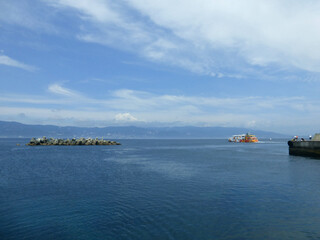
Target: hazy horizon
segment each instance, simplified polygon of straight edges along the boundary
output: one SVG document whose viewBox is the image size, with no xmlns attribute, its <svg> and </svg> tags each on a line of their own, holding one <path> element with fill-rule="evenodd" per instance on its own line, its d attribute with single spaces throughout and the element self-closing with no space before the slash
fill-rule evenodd
<svg viewBox="0 0 320 240">
<path fill-rule="evenodd" d="M 154 134 L 159 134 L 159 130 L 163 135 L 166 131 L 169 135 L 173 133 L 181 136 L 184 135 L 187 137 L 191 134 L 192 135 L 210 137 L 216 138 L 218 136 L 223 138 L 233 136 L 231 135 L 243 134 L 247 133 L 261 135 L 261 134 L 268 138 L 273 137 L 288 137 L 293 136 L 298 134 L 296 133 L 288 133 L 274 132 L 261 129 L 245 128 L 238 127 L 204 126 L 193 126 L 189 125 L 181 126 L 168 126 L 164 125 L 160 126 L 130 125 L 123 125 L 93 126 L 88 126 L 80 127 L 82 126 L 62 125 L 34 124 L 26 124 L 21 122 L 13 121 L 0 121 L 0 132 L 10 132 L 15 134 L 22 135 L 26 132 L 34 134 L 34 131 L 39 131 L 39 129 L 47 131 L 49 135 L 55 132 L 54 128 L 56 128 L 57 134 L 60 130 L 62 132 L 69 131 L 74 128 L 79 130 L 75 130 L 75 132 L 84 131 L 97 130 L 96 134 L 100 135 L 99 134 L 98 130 L 108 129 L 112 132 L 118 129 L 120 133 L 125 135 L 136 134 L 136 133 L 141 134 L 142 132 L 151 136 Z M 15 124 L 23 124 L 26 128 L 19 126 L 17 131 L 13 128 Z M 308 136 L 314 133 L 303 133 L 299 136 Z M 138 130 L 138 132 L 134 131 Z"/>
</svg>

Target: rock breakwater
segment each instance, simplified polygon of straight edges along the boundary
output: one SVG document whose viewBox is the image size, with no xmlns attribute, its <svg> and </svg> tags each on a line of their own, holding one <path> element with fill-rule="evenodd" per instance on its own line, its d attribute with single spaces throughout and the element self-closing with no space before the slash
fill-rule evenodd
<svg viewBox="0 0 320 240">
<path fill-rule="evenodd" d="M 30 142 L 25 145 L 31 146 L 35 146 L 42 145 L 47 146 L 54 145 L 65 146 L 84 145 L 121 145 L 121 144 L 115 141 L 106 140 L 102 139 L 94 138 L 96 139 L 88 138 L 81 138 L 75 139 L 77 138 L 67 139 L 63 139 L 49 138 L 44 137 L 40 138 L 31 138 Z"/>
</svg>

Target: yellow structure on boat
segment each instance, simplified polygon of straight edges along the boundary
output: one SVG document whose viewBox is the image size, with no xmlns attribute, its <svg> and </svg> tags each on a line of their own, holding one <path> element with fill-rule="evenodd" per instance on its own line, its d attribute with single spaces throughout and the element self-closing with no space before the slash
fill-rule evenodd
<svg viewBox="0 0 320 240">
<path fill-rule="evenodd" d="M 235 135 L 234 135 L 227 140 L 230 142 L 249 142 L 251 143 L 258 142 L 258 140 L 256 136 L 248 133 L 247 134 Z"/>
</svg>

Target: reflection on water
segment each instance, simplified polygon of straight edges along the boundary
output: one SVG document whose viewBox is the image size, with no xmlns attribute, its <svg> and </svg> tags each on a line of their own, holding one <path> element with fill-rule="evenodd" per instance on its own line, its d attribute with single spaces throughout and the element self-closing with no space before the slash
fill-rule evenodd
<svg viewBox="0 0 320 240">
<path fill-rule="evenodd" d="M 122 146 L 73 146 L 25 147 L 21 139 L 8 140 L 0 139 L 0 239 L 320 239 L 320 208 L 319 203 L 320 161 L 308 158 L 289 156 L 285 140 L 264 141 L 257 144 L 239 144 L 229 143 L 224 140 L 121 140 Z M 15 146 L 19 142 L 22 146 Z"/>
</svg>

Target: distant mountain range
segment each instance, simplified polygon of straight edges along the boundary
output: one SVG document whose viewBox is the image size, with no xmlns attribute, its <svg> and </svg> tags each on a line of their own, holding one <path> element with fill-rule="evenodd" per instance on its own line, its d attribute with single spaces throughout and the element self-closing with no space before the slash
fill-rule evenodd
<svg viewBox="0 0 320 240">
<path fill-rule="evenodd" d="M 289 137 L 285 135 L 272 132 L 242 128 L 224 127 L 196 127 L 192 126 L 176 127 L 145 127 L 147 128 L 131 126 L 107 127 L 100 128 L 94 127 L 89 128 L 85 127 L 62 127 L 51 125 L 30 125 L 14 122 L 0 121 L 0 137 L 20 138 L 39 137 L 44 136 L 58 138 L 89 137 L 96 138 L 94 137 L 109 139 L 194 139 L 227 138 L 236 134 L 241 134 L 249 132 L 256 135 L 259 138 L 276 138 Z"/>
</svg>

